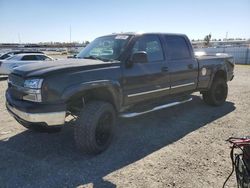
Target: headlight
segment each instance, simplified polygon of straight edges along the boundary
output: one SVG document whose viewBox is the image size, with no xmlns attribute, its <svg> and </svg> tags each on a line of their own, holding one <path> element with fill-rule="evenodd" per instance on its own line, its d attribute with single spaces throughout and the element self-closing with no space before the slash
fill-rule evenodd
<svg viewBox="0 0 250 188">
<path fill-rule="evenodd" d="M 25 88 L 38 89 L 40 89 L 41 88 L 43 79 L 27 79 L 29 80 L 25 80 L 24 85 Z"/>
<path fill-rule="evenodd" d="M 42 102 L 41 89 L 42 84 L 43 80 L 44 79 L 27 79 L 29 80 L 25 80 L 24 85 L 24 92 L 27 94 L 23 96 L 23 100 L 26 100 L 36 102 Z"/>
</svg>

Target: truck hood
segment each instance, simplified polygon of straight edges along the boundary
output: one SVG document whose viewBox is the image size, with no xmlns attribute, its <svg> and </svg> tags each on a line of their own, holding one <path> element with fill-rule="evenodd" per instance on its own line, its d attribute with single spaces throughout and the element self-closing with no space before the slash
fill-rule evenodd
<svg viewBox="0 0 250 188">
<path fill-rule="evenodd" d="M 20 76 L 25 78 L 26 77 L 35 77 L 44 76 L 46 75 L 53 74 L 56 72 L 60 72 L 67 71 L 67 72 L 76 70 L 81 71 L 94 69 L 103 68 L 111 66 L 117 65 L 121 62 L 117 61 L 115 62 L 104 62 L 99 60 L 85 59 L 66 59 L 64 60 L 59 60 L 42 62 L 25 65 L 15 68 L 12 73 Z"/>
</svg>

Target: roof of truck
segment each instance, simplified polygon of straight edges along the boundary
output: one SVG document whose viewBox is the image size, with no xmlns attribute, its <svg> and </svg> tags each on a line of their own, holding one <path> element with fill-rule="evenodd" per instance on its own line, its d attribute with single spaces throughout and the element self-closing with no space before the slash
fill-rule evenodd
<svg viewBox="0 0 250 188">
<path fill-rule="evenodd" d="M 119 33 L 114 33 L 107 35 L 104 36 L 120 35 L 135 35 L 150 34 L 156 34 L 163 35 L 161 34 L 167 35 L 171 35 L 182 36 L 186 36 L 185 34 L 177 33 L 170 33 L 156 32 L 123 32 Z"/>
</svg>

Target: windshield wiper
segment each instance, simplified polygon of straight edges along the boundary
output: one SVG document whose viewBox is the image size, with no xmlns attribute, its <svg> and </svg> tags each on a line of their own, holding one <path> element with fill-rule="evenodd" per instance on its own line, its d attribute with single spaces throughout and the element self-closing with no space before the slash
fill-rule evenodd
<svg viewBox="0 0 250 188">
<path fill-rule="evenodd" d="M 109 59 L 107 59 L 95 56 L 89 55 L 91 56 L 82 57 L 85 59 L 89 59 L 100 60 L 105 62 L 112 61 Z"/>
</svg>

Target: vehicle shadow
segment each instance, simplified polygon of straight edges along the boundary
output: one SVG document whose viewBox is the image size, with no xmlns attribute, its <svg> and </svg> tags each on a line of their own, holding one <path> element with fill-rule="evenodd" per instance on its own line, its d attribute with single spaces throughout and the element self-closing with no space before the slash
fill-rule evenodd
<svg viewBox="0 0 250 188">
<path fill-rule="evenodd" d="M 235 110 L 234 102 L 226 102 L 222 107 L 212 107 L 205 105 L 199 97 L 193 95 L 193 101 L 185 104 L 156 112 L 135 118 L 131 119 L 121 119 L 118 121 L 117 134 L 112 144 L 108 150 L 103 153 L 96 156 L 90 156 L 78 153 L 75 148 L 73 138 L 73 130 L 71 126 L 67 125 L 61 132 L 52 134 L 42 133 L 37 133 L 26 131 L 9 138 L 7 141 L 0 140 L 0 182 L 2 186 L 11 187 L 15 186 L 36 187 L 74 187 L 86 184 L 93 184 L 93 187 L 117 187 L 111 182 L 105 180 L 105 176 L 128 165 L 133 163 L 162 148 L 182 138 L 189 133 L 198 129 L 217 119 L 230 113 Z"/>
</svg>

